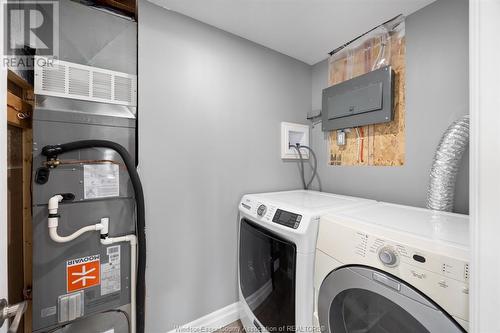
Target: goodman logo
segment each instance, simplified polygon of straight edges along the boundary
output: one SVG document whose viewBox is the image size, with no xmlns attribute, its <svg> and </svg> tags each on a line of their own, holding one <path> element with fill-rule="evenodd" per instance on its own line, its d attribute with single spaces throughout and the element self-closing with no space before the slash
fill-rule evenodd
<svg viewBox="0 0 500 333">
<path fill-rule="evenodd" d="M 99 260 L 100 259 L 100 255 L 91 255 L 93 256 L 89 256 L 81 258 L 69 260 L 67 262 L 67 266 L 70 266 L 82 264 Z"/>
<path fill-rule="evenodd" d="M 59 1 L 2 1 L 4 12 L 4 44 L 3 65 L 9 67 L 21 69 L 33 69 L 34 53 L 41 56 L 48 57 L 57 58 L 59 54 Z"/>
</svg>

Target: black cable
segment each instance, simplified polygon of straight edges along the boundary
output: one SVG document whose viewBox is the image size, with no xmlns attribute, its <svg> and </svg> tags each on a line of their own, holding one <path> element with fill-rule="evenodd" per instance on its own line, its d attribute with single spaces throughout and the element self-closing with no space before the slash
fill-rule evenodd
<svg viewBox="0 0 500 333">
<path fill-rule="evenodd" d="M 113 310 L 109 310 L 97 313 L 91 316 L 90 317 L 94 317 L 92 316 L 96 315 L 115 312 L 120 313 L 124 315 L 126 319 L 128 327 L 128 333 L 131 333 L 131 324 L 129 315 L 126 311 L 119 309 L 111 309 Z M 45 333 L 53 333 L 59 330 L 61 330 L 73 324 L 78 321 L 85 320 L 83 319 L 88 319 L 89 317 L 81 317 L 83 318 L 78 318 L 75 320 L 71 322 L 64 324 L 61 326 L 52 329 L 48 331 L 45 331 Z"/>
<path fill-rule="evenodd" d="M 129 314 L 125 311 L 120 309 L 111 309 L 113 310 L 108 310 L 101 313 L 108 313 L 115 312 L 120 313 L 124 315 L 126 319 L 128 327 L 128 333 L 131 333 L 132 329 L 131 327 L 131 323 Z"/>
<path fill-rule="evenodd" d="M 61 330 L 65 328 L 65 327 L 69 325 L 69 323 L 67 324 L 65 324 L 59 327 L 54 328 L 50 330 L 43 332 L 46 333 L 53 333 L 59 330 Z"/>
<path fill-rule="evenodd" d="M 136 331 L 139 333 L 144 333 L 145 325 L 145 281 L 146 259 L 146 241 L 145 218 L 145 208 L 143 188 L 133 160 L 127 150 L 121 145 L 115 142 L 104 140 L 84 140 L 61 144 L 44 146 L 41 153 L 49 159 L 55 159 L 60 154 L 76 150 L 91 148 L 108 148 L 114 150 L 120 155 L 126 166 L 133 186 L 136 204 L 137 219 L 136 224 L 136 231 L 138 239 L 138 259 L 137 282 L 136 288 L 137 294 L 137 299 L 136 306 L 137 310 L 136 317 L 137 327 Z"/>
<path fill-rule="evenodd" d="M 301 178 L 303 185 L 303 189 L 306 190 L 307 190 L 304 173 L 304 164 L 302 154 L 300 151 L 300 145 L 297 145 L 297 146 L 289 144 L 289 148 L 293 147 L 297 152 L 299 156 L 300 162 L 300 168 Z"/>
</svg>

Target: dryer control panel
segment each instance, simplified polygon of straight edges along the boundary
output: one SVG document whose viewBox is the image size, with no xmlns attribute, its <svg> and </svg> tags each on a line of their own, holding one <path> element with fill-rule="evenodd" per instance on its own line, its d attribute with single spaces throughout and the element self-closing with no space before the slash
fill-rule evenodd
<svg viewBox="0 0 500 333">
<path fill-rule="evenodd" d="M 321 220 L 317 244 L 319 250 L 343 264 L 358 264 L 377 268 L 390 273 L 416 288 L 424 293 L 447 310 L 450 314 L 463 320 L 468 320 L 469 266 L 466 249 L 461 249 L 457 246 L 452 246 L 419 238 L 415 238 L 393 231 L 366 225 L 355 225 L 347 222 L 335 221 L 327 221 Z"/>
</svg>

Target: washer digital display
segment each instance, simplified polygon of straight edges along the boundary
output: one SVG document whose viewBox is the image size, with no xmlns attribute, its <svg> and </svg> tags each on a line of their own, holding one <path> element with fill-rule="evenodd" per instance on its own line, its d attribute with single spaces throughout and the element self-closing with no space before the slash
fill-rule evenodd
<svg viewBox="0 0 500 333">
<path fill-rule="evenodd" d="M 302 217 L 301 215 L 278 209 L 275 214 L 272 221 L 279 224 L 292 228 L 296 229 L 299 225 Z"/>
</svg>

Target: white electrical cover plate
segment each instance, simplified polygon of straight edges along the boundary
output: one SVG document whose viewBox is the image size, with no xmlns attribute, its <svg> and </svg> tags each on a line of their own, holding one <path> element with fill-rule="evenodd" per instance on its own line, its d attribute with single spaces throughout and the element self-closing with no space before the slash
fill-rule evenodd
<svg viewBox="0 0 500 333">
<path fill-rule="evenodd" d="M 301 145 L 309 146 L 309 126 L 295 123 L 281 122 L 281 159 L 300 159 L 296 149 L 288 147 L 290 144 L 295 145 L 297 142 Z M 309 159 L 309 151 L 306 149 L 301 149 L 303 159 Z"/>
</svg>

